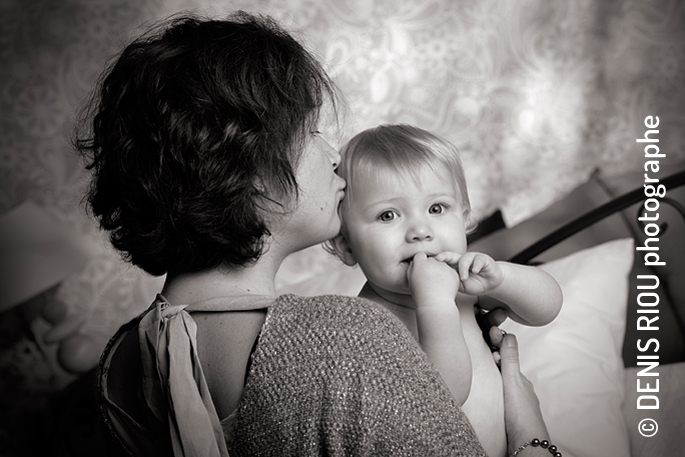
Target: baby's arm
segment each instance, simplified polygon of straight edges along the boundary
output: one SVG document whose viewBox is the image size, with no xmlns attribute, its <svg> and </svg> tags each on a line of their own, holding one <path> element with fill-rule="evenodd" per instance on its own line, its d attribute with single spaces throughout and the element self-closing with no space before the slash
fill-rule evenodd
<svg viewBox="0 0 685 457">
<path fill-rule="evenodd" d="M 459 285 L 459 280 L 454 270 L 446 264 L 426 257 L 425 253 L 419 253 L 414 258 L 407 272 L 407 276 L 416 308 L 416 320 L 420 346 L 437 368 L 455 398 L 462 406 L 468 397 L 471 389 L 472 371 L 470 355 L 464 338 L 459 311 L 455 303 Z"/>
<path fill-rule="evenodd" d="M 443 261 L 453 266 L 459 273 L 462 286 L 460 290 L 465 293 L 472 295 L 485 295 L 500 302 L 512 319 L 525 325 L 536 326 L 546 325 L 554 320 L 560 311 L 562 303 L 562 294 L 560 286 L 553 277 L 543 270 L 535 267 L 494 260 L 486 254 L 471 252 L 461 255 L 449 252 L 445 252 L 436 256 L 436 260 Z M 488 309 L 487 302 L 482 302 L 481 307 Z"/>
</svg>

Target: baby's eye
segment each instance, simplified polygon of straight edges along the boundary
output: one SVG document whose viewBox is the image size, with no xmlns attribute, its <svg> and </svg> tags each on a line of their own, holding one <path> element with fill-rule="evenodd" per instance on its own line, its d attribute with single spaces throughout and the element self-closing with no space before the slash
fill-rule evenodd
<svg viewBox="0 0 685 457">
<path fill-rule="evenodd" d="M 395 211 L 387 210 L 389 211 L 385 211 L 378 216 L 378 219 L 383 222 L 389 222 L 395 219 L 396 215 Z"/>
<path fill-rule="evenodd" d="M 429 209 L 429 213 L 432 214 L 441 214 L 444 210 L 444 205 L 440 204 L 433 204 Z"/>
</svg>

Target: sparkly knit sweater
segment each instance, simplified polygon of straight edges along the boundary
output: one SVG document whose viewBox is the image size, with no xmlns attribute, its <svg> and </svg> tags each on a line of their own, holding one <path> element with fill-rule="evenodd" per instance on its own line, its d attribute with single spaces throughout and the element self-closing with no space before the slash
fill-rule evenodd
<svg viewBox="0 0 685 457">
<path fill-rule="evenodd" d="M 171 444 L 181 442 L 183 446 L 173 446 L 174 455 L 288 456 L 349 455 L 486 456 L 472 428 L 435 368 L 402 324 L 390 313 L 373 303 L 360 299 L 340 296 L 300 297 L 286 295 L 274 300 L 270 306 L 254 351 L 240 403 L 232 418 L 229 434 L 224 420 L 219 424 L 202 375 L 196 380 L 198 405 L 180 407 L 173 399 L 173 393 L 153 393 L 154 398 L 169 398 L 169 405 L 155 406 L 171 417 L 168 422 L 181 429 L 185 423 L 196 428 L 190 434 L 171 430 Z M 114 441 L 138 455 L 127 443 L 132 438 L 116 432 L 111 423 L 111 403 L 102 387 L 106 367 L 101 367 L 101 393 L 103 397 L 103 420 Z M 209 418 L 206 433 L 196 429 L 205 416 Z M 228 312 L 232 309 L 229 299 L 224 299 L 219 308 Z M 156 383 L 160 386 L 175 383 L 172 376 Z M 202 411 L 201 417 L 188 419 L 189 411 Z M 184 386 L 182 400 L 187 403 L 189 389 Z M 135 430 L 142 427 L 147 437 L 150 432 L 144 425 L 135 423 Z M 180 310 L 189 318 L 183 322 L 193 322 L 186 310 Z M 219 450 L 208 453 L 201 451 L 214 447 Z M 144 439 L 139 433 L 132 441 Z M 194 331 L 190 331 L 188 339 L 194 339 Z M 107 350 L 102 359 L 106 366 Z M 196 441 L 189 446 L 184 440 Z M 155 321 L 154 328 L 163 328 Z M 192 304 L 189 311 L 198 310 Z M 122 424 L 115 427 L 121 432 Z"/>
</svg>

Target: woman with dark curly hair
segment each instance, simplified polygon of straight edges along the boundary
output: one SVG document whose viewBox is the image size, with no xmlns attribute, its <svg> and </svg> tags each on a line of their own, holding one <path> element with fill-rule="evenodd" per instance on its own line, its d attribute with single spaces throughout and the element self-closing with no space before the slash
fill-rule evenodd
<svg viewBox="0 0 685 457">
<path fill-rule="evenodd" d="M 175 17 L 128 45 L 105 73 L 88 112 L 88 125 L 76 138 L 76 146 L 87 159 L 93 178 L 88 196 L 89 208 L 125 259 L 154 275 L 167 274 L 163 289 L 146 312 L 121 328 L 103 352 L 98 377 L 103 421 L 113 455 L 263 455 L 376 454 L 485 455 L 470 426 L 435 369 L 399 321 L 376 305 L 356 298 L 275 296 L 275 273 L 287 255 L 332 238 L 341 229 L 337 209 L 344 195 L 345 182 L 335 174 L 339 157 L 316 130 L 329 106 L 336 110 L 337 90 L 319 64 L 301 45 L 269 19 L 238 12 L 225 20 Z M 506 336 L 502 349 L 504 385 L 510 408 L 508 429 L 512 446 L 546 433 L 533 391 L 518 369 L 515 339 Z"/>
</svg>

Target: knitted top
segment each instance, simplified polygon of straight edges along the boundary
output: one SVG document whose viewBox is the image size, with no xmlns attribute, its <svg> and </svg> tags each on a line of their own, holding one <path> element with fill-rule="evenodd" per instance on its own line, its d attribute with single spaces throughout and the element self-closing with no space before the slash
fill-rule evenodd
<svg viewBox="0 0 685 457">
<path fill-rule="evenodd" d="M 105 427 L 117 448 L 125 448 L 134 455 L 173 450 L 175 455 L 262 455 L 266 456 L 353 455 L 379 455 L 486 456 L 472 428 L 434 367 L 405 328 L 391 313 L 366 300 L 343 296 L 299 297 L 287 295 L 274 300 L 270 305 L 252 359 L 240 403 L 233 416 L 230 434 L 225 420 L 220 423 L 210 399 L 198 360 L 185 364 L 195 376 L 185 376 L 182 388 L 173 388 L 179 373 L 173 373 L 175 364 L 166 364 L 162 361 L 186 353 L 191 360 L 195 353 L 195 328 L 185 331 L 194 324 L 187 311 L 208 310 L 200 304 L 175 308 L 171 316 L 181 315 L 177 325 L 163 323 L 169 304 L 160 297 L 139 321 L 139 332 L 148 315 L 159 333 L 141 343 L 141 348 L 155 346 L 152 339 L 161 343 L 156 356 L 159 364 L 140 379 L 148 407 L 166 426 L 155 434 L 150 431 L 159 428 L 129 421 L 107 396 L 108 353 L 117 348 L 111 343 L 103 355 L 99 377 Z M 236 309 L 229 299 L 213 300 L 211 311 Z M 189 343 L 179 352 L 165 347 L 174 347 L 179 335 Z M 163 379 L 148 379 L 153 374 Z M 192 388 L 185 382 L 193 379 Z"/>
</svg>

